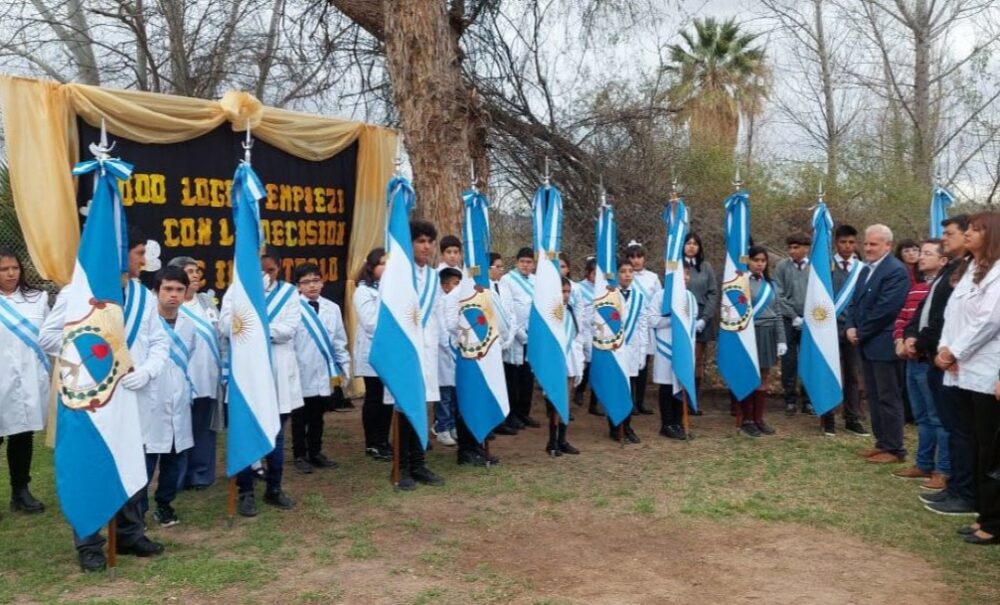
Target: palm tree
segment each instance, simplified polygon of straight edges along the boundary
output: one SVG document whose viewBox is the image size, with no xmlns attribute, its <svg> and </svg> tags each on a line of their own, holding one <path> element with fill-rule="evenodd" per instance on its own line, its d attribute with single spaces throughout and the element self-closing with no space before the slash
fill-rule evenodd
<svg viewBox="0 0 1000 605">
<path fill-rule="evenodd" d="M 758 34 L 743 34 L 733 18 L 720 23 L 713 18 L 694 19 L 694 35 L 686 31 L 679 32 L 687 46 L 673 45 L 669 47 L 671 64 L 664 69 L 676 75 L 676 81 L 667 93 L 672 106 L 681 108 L 680 118 L 688 124 L 692 146 L 702 148 L 720 148 L 730 152 L 735 149 L 741 115 L 749 117 L 761 111 L 761 101 L 767 97 L 768 70 L 764 62 L 764 49 L 750 46 L 757 38 Z"/>
</svg>

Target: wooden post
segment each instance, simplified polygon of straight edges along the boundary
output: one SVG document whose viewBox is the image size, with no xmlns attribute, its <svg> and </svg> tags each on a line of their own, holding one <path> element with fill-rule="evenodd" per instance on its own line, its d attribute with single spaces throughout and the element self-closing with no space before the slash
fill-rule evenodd
<svg viewBox="0 0 1000 605">
<path fill-rule="evenodd" d="M 228 523 L 231 528 L 233 525 L 236 513 L 237 497 L 237 476 L 233 475 L 228 481 L 227 508 Z"/>
<path fill-rule="evenodd" d="M 112 517 L 108 524 L 108 533 L 107 546 L 108 550 L 107 559 L 107 565 L 110 579 L 114 579 L 117 565 L 117 534 L 116 536 L 117 521 L 116 517 Z"/>
<path fill-rule="evenodd" d="M 394 406 L 391 424 L 391 433 L 393 452 L 393 458 L 391 476 L 391 481 L 394 487 L 399 485 L 400 479 L 400 437 L 399 422 L 400 422 L 398 409 Z"/>
<path fill-rule="evenodd" d="M 689 418 L 688 401 L 686 391 L 682 390 L 682 423 L 685 435 L 685 440 L 690 440 L 689 422 Z"/>
<path fill-rule="evenodd" d="M 738 430 L 741 428 L 743 420 L 743 409 L 741 401 L 736 401 L 735 405 L 736 413 L 736 426 Z M 730 392 L 730 396 L 735 400 L 735 396 Z"/>
</svg>

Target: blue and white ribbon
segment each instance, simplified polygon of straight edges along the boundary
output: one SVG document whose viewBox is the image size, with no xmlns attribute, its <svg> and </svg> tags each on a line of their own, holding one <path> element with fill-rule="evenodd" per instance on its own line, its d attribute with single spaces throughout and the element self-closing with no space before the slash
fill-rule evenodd
<svg viewBox="0 0 1000 605">
<path fill-rule="evenodd" d="M 171 325 L 164 318 L 160 317 L 161 323 L 165 332 L 169 335 L 171 341 L 168 357 L 182 373 L 184 375 L 186 382 L 192 393 L 195 391 L 194 386 L 189 375 L 188 368 L 190 357 L 190 351 Z"/>
<path fill-rule="evenodd" d="M 640 316 L 645 306 L 645 302 L 646 298 L 640 290 L 633 289 L 632 295 L 629 297 L 627 315 L 624 326 L 625 338 L 625 343 L 631 343 Z"/>
<path fill-rule="evenodd" d="M 32 323 L 19 312 L 15 306 L 6 301 L 4 296 L 0 295 L 0 322 L 15 336 L 33 351 L 47 371 L 51 370 L 50 361 L 38 342 L 39 328 Z"/>
<path fill-rule="evenodd" d="M 279 281 L 275 285 L 271 292 L 266 295 L 266 303 L 268 318 L 269 322 L 274 321 L 284 307 L 284 306 L 296 292 L 295 288 L 286 282 Z"/>
<path fill-rule="evenodd" d="M 511 279 L 515 283 L 530 296 L 533 296 L 534 292 L 534 285 L 516 269 L 508 273 Z"/>
<path fill-rule="evenodd" d="M 132 348 L 136 340 L 144 317 L 146 312 L 146 306 L 148 298 L 148 291 L 138 280 L 130 279 L 127 286 L 124 312 L 127 347 Z"/>
<path fill-rule="evenodd" d="M 661 305 L 661 313 L 668 316 L 671 312 L 673 277 L 673 268 L 679 265 L 682 261 L 684 242 L 687 236 L 689 222 L 687 209 L 682 199 L 678 199 L 676 204 L 672 203 L 668 204 L 663 214 L 663 221 L 665 225 L 667 236 L 664 254 L 664 293 Z"/>
<path fill-rule="evenodd" d="M 419 306 L 421 322 L 422 327 L 426 327 L 433 312 L 433 308 L 439 288 L 438 277 L 437 272 L 428 265 L 421 270 L 424 272 L 424 286 L 419 299 Z M 420 267 L 415 270 L 421 271 Z"/>
<path fill-rule="evenodd" d="M 841 285 L 840 289 L 836 294 L 835 305 L 835 313 L 839 317 L 847 307 L 851 299 L 859 278 L 863 263 L 856 259 L 852 268 L 845 282 Z"/>
<path fill-rule="evenodd" d="M 191 320 L 199 337 L 204 341 L 217 365 L 217 367 L 221 370 L 223 366 L 218 339 L 215 328 L 209 322 L 187 307 L 183 305 L 179 309 L 185 316 Z"/>
<path fill-rule="evenodd" d="M 334 378 L 340 376 L 336 363 L 333 346 L 328 333 L 323 325 L 317 312 L 309 305 L 307 301 L 299 299 L 302 310 L 302 321 L 311 339 L 326 362 L 329 378 Z"/>
<path fill-rule="evenodd" d="M 72 176 L 80 176 L 91 173 L 98 172 L 102 175 L 110 174 L 114 179 L 94 179 L 94 192 L 103 183 L 110 187 L 109 193 L 113 201 L 113 220 L 115 228 L 116 241 L 119 254 L 119 273 L 128 273 L 128 258 L 129 246 L 127 234 L 127 224 L 120 197 L 120 192 L 116 185 L 116 179 L 127 181 L 133 170 L 133 165 L 116 158 L 107 158 L 82 161 L 76 164 L 72 171 Z"/>
<path fill-rule="evenodd" d="M 757 299 L 753 303 L 753 317 L 757 318 L 762 311 L 769 305 L 774 296 L 774 289 L 770 282 L 762 277 L 760 281 L 760 287 L 758 291 Z"/>
</svg>

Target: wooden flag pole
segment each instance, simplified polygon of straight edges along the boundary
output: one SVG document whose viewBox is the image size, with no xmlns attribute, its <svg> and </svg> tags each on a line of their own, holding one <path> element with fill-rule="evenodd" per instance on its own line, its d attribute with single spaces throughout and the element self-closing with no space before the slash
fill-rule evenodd
<svg viewBox="0 0 1000 605">
<path fill-rule="evenodd" d="M 107 563 L 109 578 L 114 580 L 117 566 L 117 516 L 111 518 L 108 524 L 108 533 L 107 546 L 108 550 L 107 557 Z"/>
<path fill-rule="evenodd" d="M 689 415 L 687 393 L 682 388 L 682 423 L 685 435 L 685 440 L 690 442 L 689 419 Z"/>
<path fill-rule="evenodd" d="M 743 411 L 742 402 L 736 401 L 735 405 L 736 409 L 736 426 L 738 430 L 742 427 L 743 417 Z M 730 395 L 735 401 L 735 396 L 731 393 Z"/>
<path fill-rule="evenodd" d="M 391 426 L 391 433 L 393 452 L 393 458 L 391 476 L 391 481 L 394 487 L 398 486 L 400 479 L 400 445 L 399 414 L 398 410 L 394 405 Z"/>
<path fill-rule="evenodd" d="M 228 523 L 231 528 L 233 525 L 236 513 L 237 497 L 237 476 L 235 475 L 228 479 L 227 509 Z"/>
</svg>

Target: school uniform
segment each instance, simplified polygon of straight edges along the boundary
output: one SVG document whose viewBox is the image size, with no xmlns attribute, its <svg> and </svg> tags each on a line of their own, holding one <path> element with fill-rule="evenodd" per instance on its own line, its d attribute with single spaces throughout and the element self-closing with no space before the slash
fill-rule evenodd
<svg viewBox="0 0 1000 605">
<path fill-rule="evenodd" d="M 648 302 L 644 295 L 642 290 L 634 287 L 620 288 L 624 306 L 622 317 L 622 321 L 624 329 L 624 341 L 621 347 L 625 349 L 628 362 L 627 367 L 633 399 L 634 411 L 641 407 L 639 398 L 644 392 L 644 386 L 640 382 L 646 374 L 639 374 L 646 367 L 649 336 L 649 331 L 646 314 L 648 313 Z M 631 412 L 623 422 L 626 435 L 632 442 L 639 442 L 631 428 Z M 616 438 L 615 430 L 618 425 L 612 425 L 609 417 L 608 421 L 611 437 Z"/>
<path fill-rule="evenodd" d="M 193 387 L 193 399 L 191 411 L 194 446 L 188 451 L 183 479 L 183 487 L 199 489 L 207 487 L 214 483 L 216 476 L 216 453 L 217 433 L 224 425 L 224 413 L 221 408 L 220 383 L 223 364 L 222 357 L 222 345 L 218 331 L 219 313 L 214 304 L 207 295 L 199 293 L 181 305 L 179 312 L 194 324 L 197 343 L 189 364 L 189 373 Z"/>
<path fill-rule="evenodd" d="M 0 363 L 5 369 L 5 376 L 0 382 L 0 444 L 6 439 L 12 501 L 28 488 L 33 450 L 33 433 L 44 428 L 48 408 L 50 363 L 39 341 L 40 329 L 49 313 L 48 294 L 42 291 L 25 291 L 18 289 L 10 295 L 0 294 Z"/>
<path fill-rule="evenodd" d="M 510 402 L 511 414 L 515 428 L 523 424 L 528 424 L 534 388 L 534 375 L 526 359 L 527 347 L 527 330 L 531 307 L 535 281 L 533 273 L 526 276 L 515 269 L 505 274 L 499 282 L 500 295 L 509 301 L 516 333 L 510 346 L 504 350 L 504 368 Z"/>
<path fill-rule="evenodd" d="M 436 434 L 457 432 L 457 421 L 458 407 L 456 387 L 456 372 L 457 336 L 453 331 L 441 328 L 438 332 L 438 365 L 439 399 L 434 408 L 434 430 Z M 446 313 L 457 313 L 458 305 L 459 288 L 455 287 L 450 293 L 446 294 L 441 290 L 438 295 L 442 304 L 437 305 L 435 310 L 438 314 L 438 326 L 444 326 L 447 322 Z M 457 316 L 453 323 L 457 326 Z"/>
<path fill-rule="evenodd" d="M 721 296 L 718 279 L 710 263 L 704 260 L 698 265 L 693 258 L 685 257 L 684 261 L 688 276 L 687 289 L 694 295 L 697 302 L 698 313 L 696 320 L 704 321 L 705 327 L 700 331 L 696 332 L 696 342 L 703 343 L 714 341 L 716 337 L 715 320 L 718 312 Z"/>
<path fill-rule="evenodd" d="M 149 396 L 138 408 L 146 459 L 147 479 L 151 483 L 154 474 L 159 466 L 159 475 L 155 498 L 158 508 L 168 508 L 176 497 L 186 463 L 187 451 L 194 446 L 191 409 L 193 398 L 193 386 L 190 375 L 190 362 L 197 345 L 194 321 L 179 312 L 175 320 L 169 320 L 159 317 L 161 326 L 170 343 L 168 359 L 160 373 L 149 381 Z M 144 489 L 141 507 L 144 515 L 148 508 L 148 486 Z"/>
<path fill-rule="evenodd" d="M 658 274 L 645 268 L 634 272 L 631 288 L 640 292 L 644 298 L 644 302 L 648 305 L 654 296 L 656 292 L 663 289 Z M 648 378 L 646 364 L 644 360 L 633 386 L 633 397 L 637 410 L 641 413 L 653 413 L 645 408 L 645 395 Z M 652 344 L 653 339 L 651 333 L 647 328 L 644 343 L 644 348 L 640 353 L 646 359 L 654 354 L 655 348 Z"/>
<path fill-rule="evenodd" d="M 377 458 L 384 459 L 391 456 L 391 446 L 389 441 L 392 413 L 392 407 L 384 405 L 385 388 L 369 361 L 372 340 L 379 312 L 380 301 L 377 283 L 359 282 L 351 300 L 357 322 L 353 344 L 353 375 L 364 378 L 365 394 L 362 409 L 362 421 L 366 453 Z"/>
<path fill-rule="evenodd" d="M 334 382 L 346 383 L 350 378 L 351 357 L 347 349 L 347 337 L 340 308 L 337 304 L 321 296 L 314 301 L 300 295 L 297 299 L 301 319 L 293 340 L 293 345 L 298 362 L 304 405 L 293 411 L 291 416 L 293 455 L 296 460 L 304 458 L 319 466 L 328 465 L 322 455 L 322 438 L 324 427 L 324 415 L 334 391 Z"/>
<path fill-rule="evenodd" d="M 578 318 L 581 332 L 585 332 L 585 341 L 583 350 L 584 360 L 583 373 L 579 384 L 574 388 L 573 399 L 577 405 L 582 405 L 583 395 L 589 384 L 589 366 L 592 354 L 593 316 L 594 283 L 587 280 L 573 282 L 573 289 L 571 295 L 571 302 Z"/>
<path fill-rule="evenodd" d="M 865 433 L 864 429 L 860 424 L 864 416 L 861 405 L 861 396 L 862 388 L 860 376 L 861 364 L 859 350 L 846 339 L 846 315 L 847 309 L 846 305 L 837 318 L 840 359 L 844 398 L 842 406 L 845 423 L 848 428 Z M 844 289 L 855 287 L 856 279 L 851 279 L 864 263 L 855 255 L 845 259 L 839 253 L 834 255 L 831 276 L 834 295 L 837 299 L 845 295 L 850 297 L 851 292 Z M 832 424 L 832 411 L 824 416 L 824 421 Z"/>
<path fill-rule="evenodd" d="M 797 262 L 788 257 L 775 264 L 774 281 L 782 292 L 779 300 L 788 350 L 781 360 L 782 384 L 787 413 L 795 413 L 799 401 L 798 357 L 802 333 L 802 322 L 809 271 L 809 259 L 805 258 Z M 803 391 L 802 411 L 807 412 L 812 409 L 807 396 Z"/>
<path fill-rule="evenodd" d="M 670 313 L 664 313 L 662 308 L 664 291 L 660 290 L 646 308 L 646 322 L 653 334 L 655 353 L 653 360 L 652 377 L 653 383 L 658 385 L 658 402 L 661 419 L 660 435 L 681 440 L 686 437 L 683 427 L 683 401 L 678 395 L 681 390 L 672 366 L 672 318 Z M 697 300 L 694 294 L 688 290 L 688 303 L 692 309 L 697 307 Z"/>
</svg>

